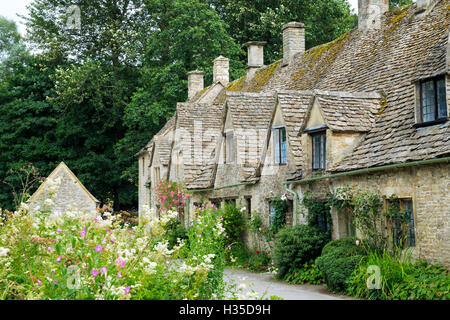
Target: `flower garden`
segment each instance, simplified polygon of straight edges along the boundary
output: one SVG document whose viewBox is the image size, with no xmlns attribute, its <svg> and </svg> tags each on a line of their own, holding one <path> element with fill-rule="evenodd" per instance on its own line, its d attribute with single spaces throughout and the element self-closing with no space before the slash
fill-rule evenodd
<svg viewBox="0 0 450 320">
<path fill-rule="evenodd" d="M 225 236 L 222 221 L 217 209 L 210 204 L 197 209 L 189 224 L 184 239 L 177 239 L 176 243 L 169 244 L 170 229 L 178 218 L 178 212 L 171 210 L 161 210 L 159 217 L 153 212 L 146 208 L 140 224 L 135 227 L 121 221 L 120 215 L 94 212 L 89 213 L 72 210 L 62 213 L 53 213 L 52 208 L 52 200 L 51 195 L 37 211 L 23 203 L 15 213 L 3 212 L 0 230 L 0 299 L 123 299 L 162 299 L 166 300 L 199 299 L 217 299 L 238 297 L 223 280 L 225 252 Z"/>
</svg>

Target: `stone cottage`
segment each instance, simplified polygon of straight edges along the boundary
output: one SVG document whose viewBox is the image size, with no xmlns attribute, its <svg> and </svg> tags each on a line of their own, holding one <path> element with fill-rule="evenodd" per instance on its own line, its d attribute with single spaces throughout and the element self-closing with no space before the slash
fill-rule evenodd
<svg viewBox="0 0 450 320">
<path fill-rule="evenodd" d="M 28 201 L 28 202 L 32 208 L 43 208 L 46 204 L 46 199 L 52 199 L 52 212 L 57 213 L 63 213 L 70 209 L 75 210 L 84 211 L 88 213 L 95 212 L 100 202 L 92 195 L 75 175 L 64 162 L 61 162 L 40 186 Z"/>
<path fill-rule="evenodd" d="M 287 23 L 283 29 L 283 59 L 266 66 L 264 62 L 264 42 L 251 41 L 245 44 L 248 49 L 248 64 L 246 76 L 229 83 L 228 60 L 221 56 L 214 61 L 214 80 L 211 86 L 204 88 L 202 71 L 188 73 L 188 101 L 177 105 L 177 112 L 139 154 L 139 205 L 156 206 L 153 189 L 158 180 L 182 181 L 193 196 L 185 214 L 189 215 L 195 204 L 208 201 L 218 204 L 227 201 L 263 215 L 266 225 L 270 223 L 271 199 L 285 195 L 290 203 L 287 223 L 293 225 L 306 222 L 298 204 L 308 191 L 320 196 L 344 186 L 377 192 L 388 197 L 394 194 L 401 199 L 401 205 L 411 214 L 409 223 L 414 254 L 450 266 L 450 2 L 446 0 L 420 0 L 412 5 L 389 11 L 389 0 L 359 0 L 359 26 L 333 41 L 305 51 L 305 29 L 303 24 L 296 22 Z M 353 234 L 346 218 L 332 211 L 332 235 L 334 239 Z"/>
</svg>

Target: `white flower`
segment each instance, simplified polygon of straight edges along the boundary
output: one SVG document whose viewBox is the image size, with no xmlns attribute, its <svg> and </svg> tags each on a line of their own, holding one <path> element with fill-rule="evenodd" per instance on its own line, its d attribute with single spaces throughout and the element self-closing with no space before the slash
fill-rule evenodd
<svg viewBox="0 0 450 320">
<path fill-rule="evenodd" d="M 287 199 L 286 195 L 284 193 L 281 197 L 282 202 L 283 201 L 286 201 Z"/>
<path fill-rule="evenodd" d="M 247 210 L 246 207 L 244 207 L 240 209 L 240 212 L 243 213 Z"/>
<path fill-rule="evenodd" d="M 0 257 L 6 256 L 10 250 L 7 248 L 0 247 Z"/>
</svg>

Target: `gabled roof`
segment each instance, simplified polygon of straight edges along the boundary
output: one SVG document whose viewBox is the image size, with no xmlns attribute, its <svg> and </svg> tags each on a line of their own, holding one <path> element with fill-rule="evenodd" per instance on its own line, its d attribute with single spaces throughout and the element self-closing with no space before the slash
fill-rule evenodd
<svg viewBox="0 0 450 320">
<path fill-rule="evenodd" d="M 343 171 L 409 161 L 435 158 L 450 154 L 450 122 L 440 125 L 418 129 L 414 127 L 416 102 L 414 82 L 435 75 L 449 74 L 450 68 L 450 5 L 448 0 L 440 0 L 426 16 L 420 17 L 415 15 L 416 4 L 389 11 L 382 17 L 381 30 L 365 31 L 355 28 L 332 42 L 315 47 L 294 56 L 287 66 L 278 61 L 257 71 L 254 77 L 249 80 L 244 77 L 232 82 L 218 94 L 213 106 L 220 106 L 226 103 L 232 114 L 233 123 L 237 128 L 268 129 L 274 104 L 270 97 L 275 92 L 280 92 L 279 97 L 296 166 L 301 169 L 302 163 L 300 139 L 294 134 L 304 121 L 306 103 L 311 103 L 305 91 L 325 91 L 370 93 L 379 92 L 386 98 L 365 98 L 335 97 L 318 93 L 317 97 L 331 130 L 361 132 L 366 134 L 362 142 L 332 170 Z M 192 185 L 211 186 L 210 178 L 211 166 L 208 161 L 204 166 L 195 166 L 189 169 L 186 177 Z M 193 122 L 193 114 L 200 118 L 204 116 L 194 108 L 190 109 L 186 106 L 177 116 L 185 115 L 188 123 Z M 249 165 L 240 173 L 243 180 L 253 179 L 257 173 L 257 169 Z M 223 122 L 223 114 L 214 120 L 207 113 L 212 110 L 211 104 L 200 109 L 208 111 L 205 116 L 219 127 Z M 260 160 L 259 153 L 264 146 L 258 146 L 258 152 L 251 157 Z M 208 91 L 209 87 L 196 98 Z"/>
<path fill-rule="evenodd" d="M 181 143 L 181 148 L 183 151 L 184 182 L 189 189 L 206 188 L 213 186 L 215 163 L 218 142 L 221 134 L 221 127 L 223 122 L 224 106 L 222 105 L 191 103 L 179 103 L 177 106 L 177 124 L 176 122 L 177 138 Z"/>
<path fill-rule="evenodd" d="M 274 93 L 239 93 L 227 92 L 227 112 L 230 112 L 237 143 L 236 153 L 238 161 L 243 163 L 238 163 L 240 170 L 240 181 L 250 181 L 255 179 L 258 174 L 257 170 L 260 164 L 263 153 L 268 137 L 270 125 L 274 114 L 275 108 L 276 97 Z"/>
<path fill-rule="evenodd" d="M 313 98 L 313 91 L 280 91 L 277 96 L 279 105 L 281 107 L 281 111 L 286 127 L 286 131 L 291 153 L 292 153 L 295 165 L 298 171 L 303 169 L 303 154 L 301 142 L 301 137 L 299 133 L 306 119 L 307 112 Z"/>
<path fill-rule="evenodd" d="M 155 142 L 155 152 L 158 154 L 161 165 L 168 166 L 170 162 L 171 151 L 172 147 L 172 141 L 170 140 L 158 140 L 158 138 Z"/>
<path fill-rule="evenodd" d="M 46 190 L 48 180 L 53 179 L 62 170 L 66 171 L 87 195 L 93 201 L 97 203 L 101 202 L 95 198 L 86 188 L 70 169 L 64 162 L 61 162 L 52 172 L 47 178 L 39 187 L 36 191 L 30 198 L 27 202 L 31 202 L 35 200 L 39 195 L 41 193 Z"/>
<path fill-rule="evenodd" d="M 320 92 L 316 95 L 316 99 L 319 104 L 322 114 L 327 125 L 332 131 L 339 132 L 367 132 L 371 130 L 375 123 L 375 119 L 377 114 L 382 107 L 383 99 L 380 94 L 365 94 L 337 92 Z"/>
</svg>

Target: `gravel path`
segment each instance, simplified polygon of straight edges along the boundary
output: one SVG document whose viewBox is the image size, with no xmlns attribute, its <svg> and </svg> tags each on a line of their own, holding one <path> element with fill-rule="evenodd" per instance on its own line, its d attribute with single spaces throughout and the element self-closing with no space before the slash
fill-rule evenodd
<svg viewBox="0 0 450 320">
<path fill-rule="evenodd" d="M 319 286 L 313 285 L 295 285 L 273 279 L 273 275 L 269 274 L 252 273 L 252 272 L 236 269 L 226 269 L 224 277 L 228 284 L 235 284 L 239 290 L 241 299 L 252 297 L 252 291 L 256 292 L 256 296 L 259 298 L 264 294 L 264 299 L 268 299 L 272 296 L 276 296 L 285 300 L 342 300 L 351 299 L 350 297 L 335 295 L 326 290 L 326 286 L 324 285 Z"/>
</svg>

